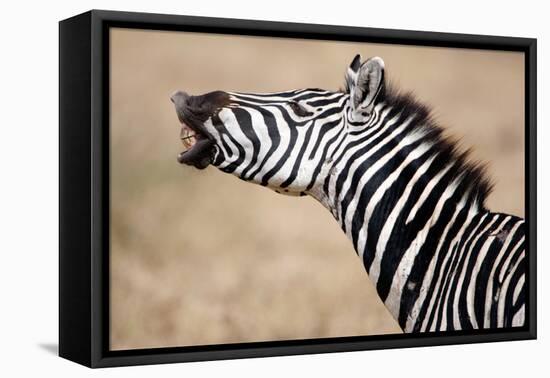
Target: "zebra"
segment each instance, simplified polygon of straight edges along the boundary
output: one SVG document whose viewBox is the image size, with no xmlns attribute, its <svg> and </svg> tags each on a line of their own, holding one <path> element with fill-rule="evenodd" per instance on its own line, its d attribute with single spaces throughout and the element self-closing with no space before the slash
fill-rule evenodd
<svg viewBox="0 0 550 378">
<path fill-rule="evenodd" d="M 352 61 L 345 74 L 345 87 L 337 92 L 314 88 L 271 93 L 253 93 L 216 91 L 195 97 L 179 90 L 171 96 L 181 128 L 180 138 L 187 149 L 177 156 L 180 163 L 202 169 L 212 165 L 243 180 L 262 185 L 286 195 L 312 196 L 330 211 L 352 243 L 382 301 L 405 333 L 466 330 L 524 326 L 526 311 L 525 273 L 526 268 L 524 220 L 513 215 L 491 212 L 485 207 L 485 200 L 493 186 L 486 177 L 485 165 L 470 161 L 469 152 L 458 148 L 456 142 L 443 134 L 443 129 L 434 121 L 429 108 L 418 101 L 413 94 L 397 90 L 385 78 L 385 63 L 379 56 L 362 61 L 360 53 Z"/>
</svg>

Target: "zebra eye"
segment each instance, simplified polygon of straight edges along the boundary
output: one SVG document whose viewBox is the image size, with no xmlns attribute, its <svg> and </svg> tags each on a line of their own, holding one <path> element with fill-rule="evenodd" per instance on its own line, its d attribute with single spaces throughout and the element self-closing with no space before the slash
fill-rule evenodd
<svg viewBox="0 0 550 378">
<path fill-rule="evenodd" d="M 301 117 L 303 117 L 308 116 L 312 114 L 302 107 L 299 103 L 293 101 L 289 103 L 289 105 L 290 107 L 295 114 Z"/>
</svg>

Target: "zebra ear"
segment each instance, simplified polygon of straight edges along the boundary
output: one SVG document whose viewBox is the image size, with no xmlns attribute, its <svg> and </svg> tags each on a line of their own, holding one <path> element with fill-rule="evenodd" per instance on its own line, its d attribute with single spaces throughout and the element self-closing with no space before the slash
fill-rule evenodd
<svg viewBox="0 0 550 378">
<path fill-rule="evenodd" d="M 357 54 L 354 58 L 347 70 L 345 78 L 345 89 L 346 93 L 351 94 L 351 92 L 357 80 L 357 75 L 361 66 L 361 55 Z"/>
<path fill-rule="evenodd" d="M 381 58 L 377 57 L 370 58 L 362 64 L 360 64 L 360 55 L 357 55 L 352 62 L 347 72 L 346 79 L 346 90 L 350 95 L 352 110 L 370 113 L 374 107 L 376 99 L 384 87 L 384 62 Z"/>
</svg>

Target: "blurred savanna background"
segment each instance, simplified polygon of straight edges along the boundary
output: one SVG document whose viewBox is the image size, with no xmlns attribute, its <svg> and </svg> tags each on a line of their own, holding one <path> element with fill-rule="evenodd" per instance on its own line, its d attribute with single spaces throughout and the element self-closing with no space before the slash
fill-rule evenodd
<svg viewBox="0 0 550 378">
<path fill-rule="evenodd" d="M 343 84 L 345 70 L 357 52 L 365 58 L 377 55 L 385 60 L 387 77 L 395 86 L 414 93 L 433 108 L 436 118 L 449 134 L 461 139 L 462 146 L 472 148 L 472 158 L 488 162 L 488 172 L 495 185 L 487 203 L 491 210 L 524 216 L 524 54 L 511 52 L 218 35 L 209 34 L 111 29 L 110 41 L 111 97 L 110 111 L 111 155 L 111 315 L 111 346 L 112 350 L 395 333 L 401 331 L 378 298 L 352 246 L 328 211 L 310 197 L 287 197 L 245 182 L 210 167 L 202 171 L 177 164 L 176 157 L 182 148 L 178 135 L 180 126 L 168 96 L 179 89 L 196 95 L 215 90 L 258 92 L 271 92 L 310 87 L 338 90 Z"/>
</svg>

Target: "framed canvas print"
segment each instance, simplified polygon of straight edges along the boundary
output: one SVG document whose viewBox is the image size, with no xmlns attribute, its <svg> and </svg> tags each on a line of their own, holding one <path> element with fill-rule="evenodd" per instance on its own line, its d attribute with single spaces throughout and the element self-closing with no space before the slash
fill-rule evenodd
<svg viewBox="0 0 550 378">
<path fill-rule="evenodd" d="M 536 338 L 536 179 L 535 175 L 536 101 L 536 43 L 534 39 L 102 11 L 91 11 L 60 22 L 60 313 L 59 354 L 89 367 L 98 367 L 528 339 Z"/>
</svg>

